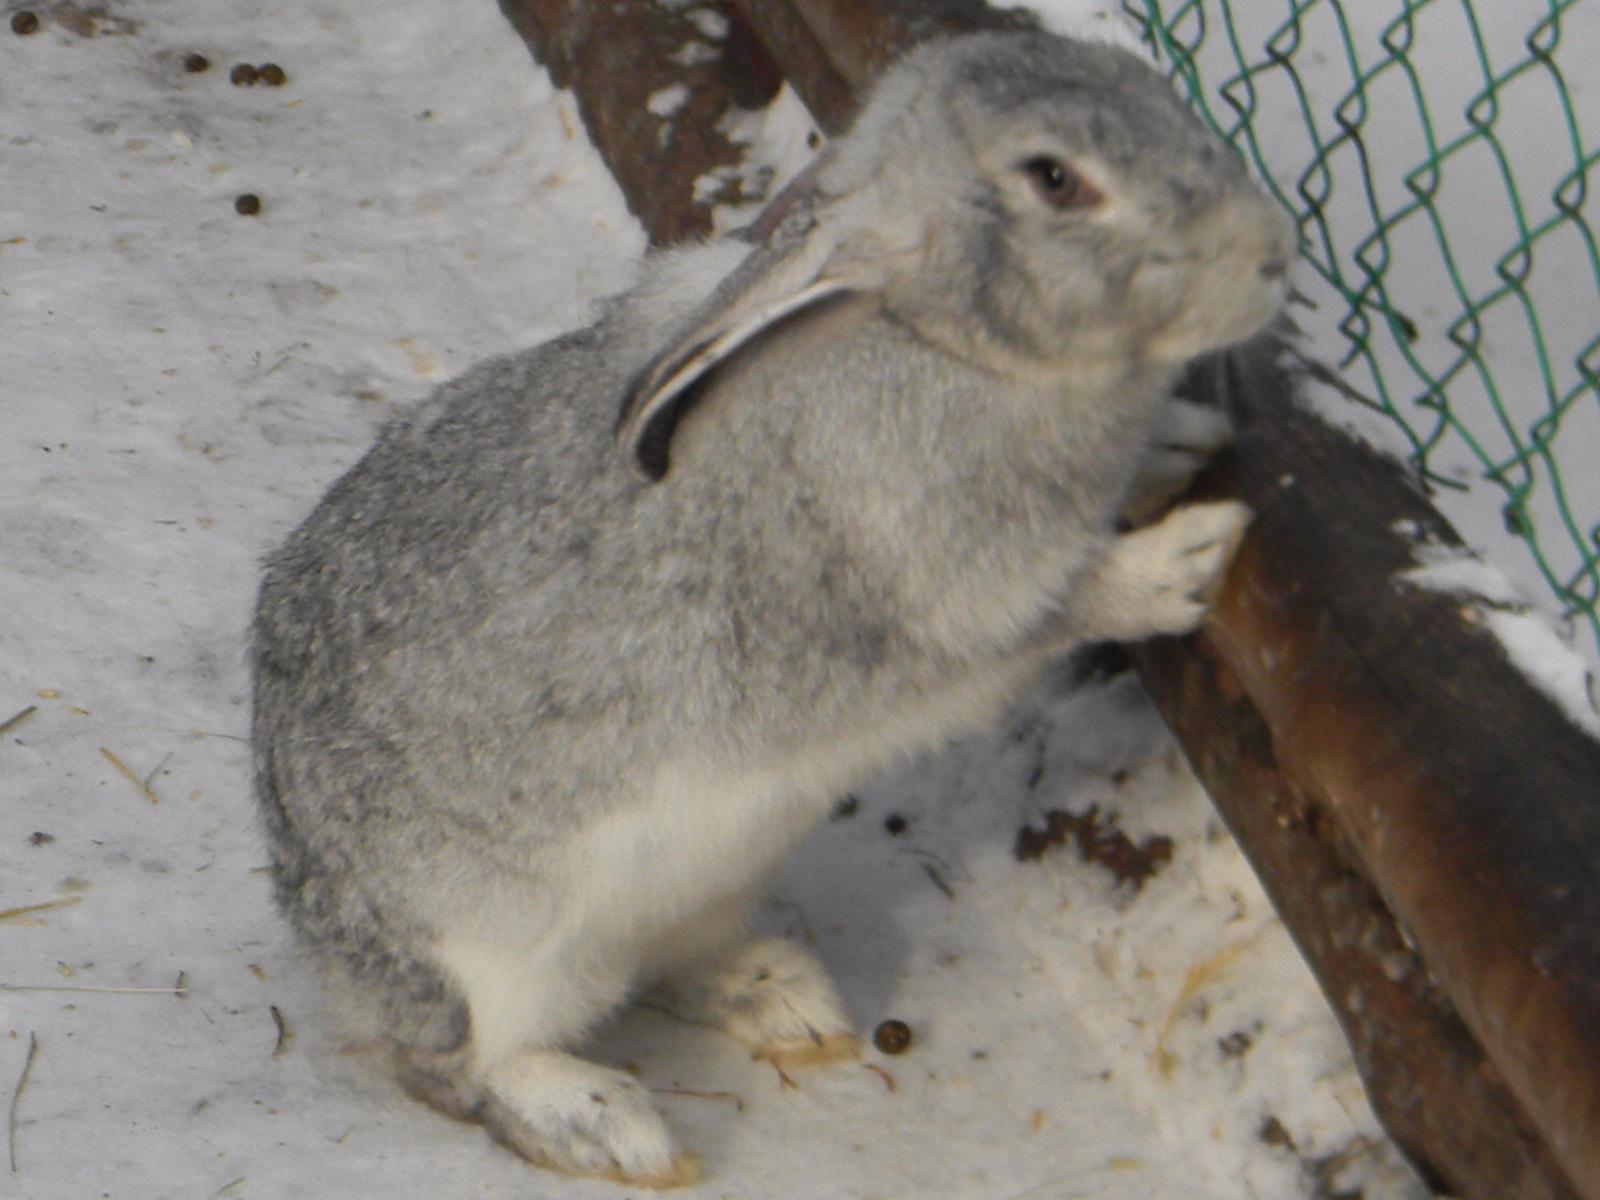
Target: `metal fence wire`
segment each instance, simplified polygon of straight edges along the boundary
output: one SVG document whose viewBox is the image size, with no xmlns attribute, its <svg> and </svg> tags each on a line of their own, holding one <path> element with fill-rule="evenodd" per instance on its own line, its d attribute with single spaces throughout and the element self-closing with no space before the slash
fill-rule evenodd
<svg viewBox="0 0 1600 1200">
<path fill-rule="evenodd" d="M 1343 391 L 1395 422 L 1445 512 L 1471 532 L 1500 523 L 1521 542 L 1570 623 L 1586 629 L 1600 651 L 1600 259 L 1588 201 L 1600 151 L 1593 142 L 1600 104 L 1592 67 L 1600 51 L 1600 0 L 1120 0 L 1150 45 L 1210 123 L 1248 157 L 1298 224 L 1303 256 L 1320 278 L 1312 302 L 1334 310 Z"/>
</svg>

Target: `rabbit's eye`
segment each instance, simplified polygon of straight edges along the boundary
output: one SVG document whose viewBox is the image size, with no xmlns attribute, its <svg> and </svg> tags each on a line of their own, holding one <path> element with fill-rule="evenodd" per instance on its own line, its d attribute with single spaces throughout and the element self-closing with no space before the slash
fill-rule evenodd
<svg viewBox="0 0 1600 1200">
<path fill-rule="evenodd" d="M 1041 155 L 1026 160 L 1019 166 L 1029 177 L 1039 197 L 1048 204 L 1059 209 L 1078 209 L 1091 207 L 1099 202 L 1101 197 L 1098 191 L 1069 166 L 1057 158 Z"/>
</svg>

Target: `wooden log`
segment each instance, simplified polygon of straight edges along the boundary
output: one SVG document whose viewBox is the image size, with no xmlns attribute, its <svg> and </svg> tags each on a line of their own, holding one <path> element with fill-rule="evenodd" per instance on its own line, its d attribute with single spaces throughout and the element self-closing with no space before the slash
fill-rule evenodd
<svg viewBox="0 0 1600 1200">
<path fill-rule="evenodd" d="M 829 133 L 841 130 L 869 85 L 890 62 L 912 44 L 931 37 L 974 30 L 1036 27 L 1036 22 L 1025 11 L 1004 12 L 990 8 L 983 0 L 873 0 L 869 4 L 848 0 L 810 0 L 800 4 L 789 0 L 740 0 L 753 25 L 771 50 L 781 55 L 785 74 Z M 821 95 L 815 80 L 825 73 L 848 89 L 844 106 L 836 96 Z"/>
<path fill-rule="evenodd" d="M 730 106 L 757 110 L 771 101 L 782 81 L 779 72 L 733 0 L 705 0 L 692 6 L 659 4 L 652 0 L 500 0 L 500 8 L 559 86 L 572 88 L 589 136 L 620 186 L 630 209 L 657 243 L 666 244 L 711 233 L 714 206 L 748 199 L 735 172 L 744 152 L 718 129 Z"/>
<path fill-rule="evenodd" d="M 1144 678 L 1306 955 L 1347 1033 L 1380 1118 L 1424 1172 L 1469 1200 L 1600 1200 L 1600 746 L 1578 732 L 1514 670 L 1461 602 L 1396 586 L 1392 576 L 1410 563 L 1412 528 L 1448 544 L 1455 536 L 1395 463 L 1367 451 L 1297 409 L 1266 341 L 1197 370 L 1191 382 L 1198 392 L 1225 390 L 1245 423 L 1239 448 L 1206 484 L 1215 493 L 1243 496 L 1259 514 L 1204 636 L 1148 646 L 1136 653 Z M 654 240 L 667 243 L 710 224 L 691 184 L 726 150 L 709 137 L 661 140 L 636 109 L 686 68 L 668 56 L 684 35 L 676 8 L 621 0 L 501 0 L 558 80 L 573 85 L 596 141 Z M 1011 25 L 1019 19 L 972 0 L 744 0 L 750 24 L 763 40 L 691 84 L 696 106 L 682 117 L 710 128 L 736 96 L 734 75 L 746 64 L 768 92 L 780 68 L 829 131 L 843 127 L 870 78 L 913 40 L 935 33 Z M 585 58 L 596 45 L 626 48 L 596 63 Z"/>
<path fill-rule="evenodd" d="M 860 89 L 840 72 L 807 24 L 786 0 L 745 0 L 740 5 L 763 45 L 783 47 L 786 59 L 784 77 L 797 92 L 824 132 L 831 135 L 841 132 L 849 123 L 857 108 Z"/>
<path fill-rule="evenodd" d="M 1191 644 L 1163 641 L 1138 650 L 1143 678 L 1163 696 L 1163 707 L 1222 815 L 1305 957 L 1347 1036 L 1369 1094 L 1387 1129 L 1433 1186 L 1459 1197 L 1529 1200 L 1575 1200 L 1575 1195 L 1525 1110 L 1517 1103 L 1411 945 L 1404 938 L 1380 895 L 1355 867 L 1351 849 L 1319 799 L 1300 790 L 1276 759 L 1272 734 L 1235 677 L 1217 656 Z"/>
<path fill-rule="evenodd" d="M 1266 730 L 1282 779 L 1304 800 L 1304 819 L 1335 830 L 1351 864 L 1381 893 L 1427 972 L 1404 1005 L 1376 980 L 1325 988 L 1364 1066 L 1374 1104 L 1400 1142 L 1466 1197 L 1600 1195 L 1600 748 L 1510 663 L 1470 599 L 1407 587 L 1396 578 L 1412 566 L 1416 540 L 1457 547 L 1460 539 L 1395 462 L 1335 432 L 1288 400 L 1293 390 L 1267 348 L 1256 347 L 1196 376 L 1199 391 L 1228 390 L 1241 421 L 1240 441 L 1205 484 L 1206 492 L 1244 497 L 1258 513 L 1203 637 L 1191 649 L 1151 646 L 1135 651 L 1147 684 L 1325 985 L 1332 970 L 1310 860 L 1273 871 L 1268 860 L 1295 854 L 1258 819 L 1273 803 L 1273 788 L 1228 764 L 1229 744 Z M 1394 1021 L 1442 1046 L 1459 1042 L 1448 1019 L 1421 1021 L 1431 980 L 1481 1049 L 1480 1077 L 1501 1094 L 1464 1137 L 1451 1138 L 1435 1119 L 1464 1099 L 1433 1066 L 1408 1056 L 1379 1026 Z M 1232 733 L 1196 680 L 1209 675 L 1209 686 L 1247 698 L 1259 717 Z M 1528 1152 L 1514 1179 L 1503 1161 L 1518 1144 Z M 1531 1121 L 1549 1155 L 1535 1155 L 1522 1133 Z"/>
</svg>

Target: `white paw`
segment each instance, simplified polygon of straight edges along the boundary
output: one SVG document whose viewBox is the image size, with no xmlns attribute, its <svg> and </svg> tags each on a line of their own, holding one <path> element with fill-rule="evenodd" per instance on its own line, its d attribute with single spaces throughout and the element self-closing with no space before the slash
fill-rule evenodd
<svg viewBox="0 0 1600 1200">
<path fill-rule="evenodd" d="M 1158 420 L 1151 431 L 1151 445 L 1186 450 L 1194 454 L 1212 454 L 1235 439 L 1233 422 L 1221 409 L 1172 396 L 1166 403 Z"/>
<path fill-rule="evenodd" d="M 1168 400 L 1159 419 L 1151 431 L 1150 443 L 1129 490 L 1129 498 L 1124 507 L 1124 516 L 1136 523 L 1152 515 L 1185 490 L 1193 479 L 1209 462 L 1218 450 L 1232 442 L 1235 430 L 1231 421 L 1221 410 L 1174 398 Z"/>
<path fill-rule="evenodd" d="M 1246 505 L 1233 500 L 1178 506 L 1156 524 L 1119 537 L 1089 583 L 1086 608 L 1096 636 L 1126 639 L 1192 632 L 1203 620 L 1211 599 L 1253 515 Z"/>
<path fill-rule="evenodd" d="M 693 1182 L 697 1172 L 693 1158 L 677 1156 L 674 1141 L 644 1088 L 629 1075 L 555 1051 L 526 1051 L 490 1068 L 483 1080 L 489 1096 L 482 1115 L 483 1123 L 501 1140 L 534 1163 L 577 1174 L 603 1176 L 648 1187 L 668 1187 Z"/>
<path fill-rule="evenodd" d="M 708 978 L 710 1007 L 728 1033 L 752 1048 L 758 1056 L 782 1066 L 804 1066 L 853 1057 L 859 1052 L 854 1031 L 837 992 L 821 963 L 797 944 L 777 937 L 753 941 Z"/>
</svg>

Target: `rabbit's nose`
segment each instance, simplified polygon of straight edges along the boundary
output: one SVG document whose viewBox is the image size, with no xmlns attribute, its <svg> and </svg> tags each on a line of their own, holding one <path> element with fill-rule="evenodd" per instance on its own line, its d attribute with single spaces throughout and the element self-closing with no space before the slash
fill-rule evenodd
<svg viewBox="0 0 1600 1200">
<path fill-rule="evenodd" d="M 1265 280 L 1275 280 L 1287 274 L 1290 265 L 1286 258 L 1275 258 L 1259 266 L 1259 276 Z"/>
</svg>

